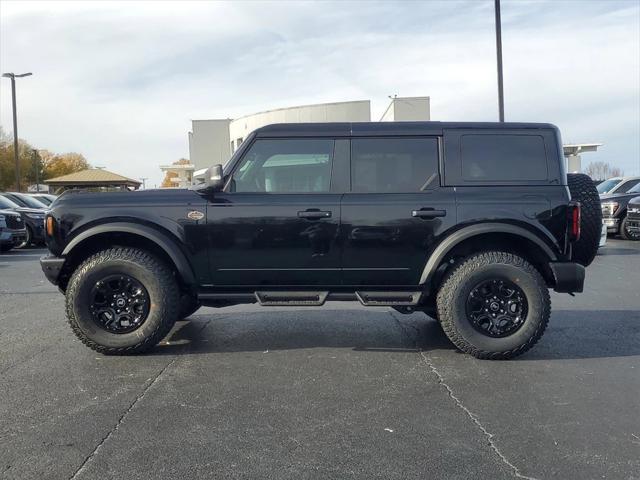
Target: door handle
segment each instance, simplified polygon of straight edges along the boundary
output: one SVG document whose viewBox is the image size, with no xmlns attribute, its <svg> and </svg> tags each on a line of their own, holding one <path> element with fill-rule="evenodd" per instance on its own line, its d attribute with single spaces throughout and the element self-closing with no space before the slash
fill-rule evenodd
<svg viewBox="0 0 640 480">
<path fill-rule="evenodd" d="M 446 210 L 439 210 L 431 208 L 423 208 L 421 209 L 412 211 L 412 217 L 419 218 L 427 219 L 446 216 Z"/>
<path fill-rule="evenodd" d="M 298 211 L 297 216 L 301 218 L 312 219 L 330 218 L 332 215 L 332 211 L 323 211 L 309 209 L 305 211 Z"/>
</svg>

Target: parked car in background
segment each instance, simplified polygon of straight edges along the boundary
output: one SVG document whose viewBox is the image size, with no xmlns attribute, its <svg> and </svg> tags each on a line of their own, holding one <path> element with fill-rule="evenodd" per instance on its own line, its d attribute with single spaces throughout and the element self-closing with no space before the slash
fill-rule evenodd
<svg viewBox="0 0 640 480">
<path fill-rule="evenodd" d="M 27 234 L 25 224 L 21 214 L 10 210 L 5 210 L 0 207 L 0 252 L 4 252 L 16 247 L 21 246 L 26 240 Z"/>
<path fill-rule="evenodd" d="M 640 240 L 640 235 L 636 230 L 629 228 L 629 224 L 634 220 L 628 218 L 628 205 L 632 199 L 634 199 L 640 195 L 640 183 L 626 193 L 619 193 L 600 195 L 603 219 L 604 223 L 607 227 L 608 234 L 619 234 L 623 239 L 630 240 Z"/>
<path fill-rule="evenodd" d="M 597 185 L 597 189 L 600 195 L 618 193 L 627 193 L 633 188 L 640 184 L 640 177 L 636 176 L 629 176 L 625 177 L 615 177 L 608 179 Z"/>
<path fill-rule="evenodd" d="M 26 230 L 26 236 L 25 240 L 21 246 L 27 246 L 33 243 L 40 245 L 44 243 L 44 221 L 46 210 L 45 208 L 36 208 L 26 207 L 19 203 L 12 200 L 11 194 L 5 193 L 0 193 L 0 209 L 7 209 L 19 213 L 25 222 Z M 31 199 L 34 203 L 38 201 L 34 199 Z"/>
<path fill-rule="evenodd" d="M 30 194 L 15 192 L 4 192 L 1 194 L 15 203 L 22 207 L 36 209 L 41 209 L 46 210 L 48 207 L 48 205 L 35 198 Z"/>
<path fill-rule="evenodd" d="M 28 195 L 36 199 L 47 206 L 51 205 L 51 203 L 58 197 L 55 195 L 43 193 L 33 193 Z"/>
<path fill-rule="evenodd" d="M 629 234 L 634 237 L 633 240 L 640 240 L 640 195 L 631 199 L 628 204 L 627 211 L 626 224 L 626 228 Z"/>
</svg>

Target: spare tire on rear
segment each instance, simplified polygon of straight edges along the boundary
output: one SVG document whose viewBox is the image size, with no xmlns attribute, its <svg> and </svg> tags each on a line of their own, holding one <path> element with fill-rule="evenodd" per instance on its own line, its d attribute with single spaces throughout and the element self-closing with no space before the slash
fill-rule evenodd
<svg viewBox="0 0 640 480">
<path fill-rule="evenodd" d="M 602 228 L 602 214 L 599 195 L 594 183 L 588 175 L 576 173 L 567 174 L 568 185 L 571 195 L 572 200 L 580 202 L 581 210 L 581 230 L 580 239 L 572 245 L 572 259 L 577 262 L 587 267 L 596 256 L 599 245 Z"/>
</svg>

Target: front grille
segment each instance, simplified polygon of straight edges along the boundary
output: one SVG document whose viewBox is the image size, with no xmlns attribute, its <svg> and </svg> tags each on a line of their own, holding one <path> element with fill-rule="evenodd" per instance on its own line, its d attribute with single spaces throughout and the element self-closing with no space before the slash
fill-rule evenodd
<svg viewBox="0 0 640 480">
<path fill-rule="evenodd" d="M 635 221 L 640 220 L 640 207 L 629 207 L 627 213 L 628 218 L 630 219 L 637 220 Z"/>
<path fill-rule="evenodd" d="M 5 215 L 5 220 L 7 227 L 7 228 L 14 229 L 23 229 L 24 227 L 24 221 L 20 216 L 12 215 Z"/>
</svg>

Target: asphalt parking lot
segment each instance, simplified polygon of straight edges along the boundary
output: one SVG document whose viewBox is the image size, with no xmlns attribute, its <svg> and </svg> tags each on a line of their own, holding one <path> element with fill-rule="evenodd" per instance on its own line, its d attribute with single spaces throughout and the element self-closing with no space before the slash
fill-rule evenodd
<svg viewBox="0 0 640 480">
<path fill-rule="evenodd" d="M 43 250 L 14 251 L 0 256 L 0 477 L 13 479 L 164 478 L 263 478 L 286 479 L 541 478 L 584 479 L 603 478 L 640 479 L 640 244 L 612 239 L 589 269 L 585 293 L 576 297 L 554 294 L 551 326 L 539 344 L 519 359 L 505 362 L 480 361 L 454 351 L 435 322 L 422 314 L 402 315 L 386 308 L 368 309 L 340 302 L 323 309 L 282 309 L 242 306 L 217 310 L 204 308 L 188 320 L 178 323 L 166 342 L 147 355 L 135 357 L 105 357 L 85 348 L 73 335 L 65 322 L 62 295 L 43 278 L 37 261 Z"/>
</svg>

